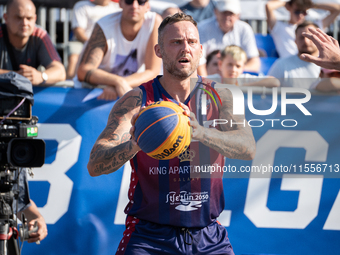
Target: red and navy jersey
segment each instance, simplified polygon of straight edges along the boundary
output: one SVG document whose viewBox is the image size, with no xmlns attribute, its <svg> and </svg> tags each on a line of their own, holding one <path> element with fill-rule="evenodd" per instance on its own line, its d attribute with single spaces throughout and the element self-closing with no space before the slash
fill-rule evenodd
<svg viewBox="0 0 340 255">
<path fill-rule="evenodd" d="M 24 48 L 19 50 L 15 49 L 12 45 L 13 58 L 15 58 L 16 63 L 17 67 L 15 68 L 10 56 L 9 51 L 5 42 L 5 38 L 3 37 L 8 37 L 8 33 L 1 28 L 7 24 L 3 24 L 0 27 L 0 69 L 11 70 L 17 69 L 20 64 L 23 64 L 37 68 L 41 65 L 42 66 L 47 67 L 54 61 L 61 61 L 59 56 L 46 31 L 39 27 L 35 27 L 32 34 Z"/>
<path fill-rule="evenodd" d="M 129 197 L 129 202 L 124 212 L 132 216 L 155 223 L 183 227 L 204 227 L 208 225 L 216 219 L 224 208 L 224 199 L 222 178 L 223 174 L 221 169 L 224 165 L 224 157 L 212 149 L 197 141 L 192 141 L 189 148 L 183 153 L 176 158 L 169 160 L 157 160 L 150 157 L 145 153 L 141 151 L 136 154 L 130 161 L 132 168 L 131 179 L 128 197 Z M 213 90 L 214 82 L 199 77 L 189 97 L 184 102 L 195 115 L 202 126 L 208 121 L 219 118 L 218 104 L 213 104 L 214 100 L 207 100 L 206 114 L 202 114 L 201 95 L 207 93 L 213 95 Z M 177 103 L 167 92 L 161 85 L 158 78 L 141 85 L 140 88 L 143 93 L 143 99 L 142 106 L 146 106 L 158 101 L 171 101 Z M 220 169 L 220 172 L 212 174 L 208 172 L 212 165 L 216 169 Z"/>
</svg>

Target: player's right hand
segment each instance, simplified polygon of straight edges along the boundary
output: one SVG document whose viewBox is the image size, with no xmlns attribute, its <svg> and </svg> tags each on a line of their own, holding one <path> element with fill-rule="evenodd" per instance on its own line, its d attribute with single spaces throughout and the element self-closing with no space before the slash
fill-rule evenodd
<svg viewBox="0 0 340 255">
<path fill-rule="evenodd" d="M 132 127 L 130 129 L 131 141 L 133 146 L 139 151 L 142 149 L 138 146 L 138 144 L 134 134 L 135 130 L 135 123 L 137 119 L 139 114 L 145 107 L 144 105 L 143 107 L 141 107 L 139 112 L 134 114 L 131 119 L 131 123 Z"/>
</svg>

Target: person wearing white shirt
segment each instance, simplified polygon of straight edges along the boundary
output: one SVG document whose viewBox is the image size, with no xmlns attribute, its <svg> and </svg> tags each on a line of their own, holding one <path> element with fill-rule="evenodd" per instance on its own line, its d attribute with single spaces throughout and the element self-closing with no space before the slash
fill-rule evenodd
<svg viewBox="0 0 340 255">
<path fill-rule="evenodd" d="M 286 57 L 295 55 L 299 52 L 295 43 L 295 31 L 298 25 L 302 23 L 305 19 L 309 9 L 313 8 L 328 11 L 328 15 L 321 20 L 315 20 L 314 22 L 322 29 L 326 29 L 336 18 L 340 12 L 340 5 L 335 3 L 314 3 L 310 0 L 291 0 L 287 2 L 278 0 L 272 0 L 267 2 L 266 7 L 267 22 L 269 27 L 270 33 L 275 43 L 276 49 L 280 57 Z M 276 16 L 275 11 L 281 7 L 285 7 L 289 13 L 289 20 L 288 22 L 277 20 Z"/>
<path fill-rule="evenodd" d="M 280 58 L 273 64 L 268 73 L 268 75 L 271 75 L 281 80 L 281 86 L 288 87 L 298 87 L 303 88 L 310 89 L 312 84 L 319 76 L 320 71 L 320 67 L 313 63 L 307 62 L 302 58 L 300 56 L 303 54 L 309 54 L 313 56 L 318 56 L 319 52 L 317 48 L 314 43 L 303 35 L 303 34 L 307 32 L 309 28 L 317 28 L 317 25 L 309 21 L 305 21 L 297 27 L 296 32 L 296 37 L 295 41 L 298 49 L 298 54 L 285 58 Z"/>
<path fill-rule="evenodd" d="M 241 47 L 247 53 L 247 62 L 245 66 L 245 71 L 258 72 L 260 68 L 260 62 L 258 49 L 256 45 L 255 36 L 253 31 L 249 24 L 243 21 L 239 20 L 241 9 L 239 0 L 220 0 L 216 2 L 215 17 L 202 21 L 198 26 L 201 44 L 203 45 L 203 56 L 198 71 L 199 75 L 205 76 L 206 74 L 205 57 L 211 52 L 217 49 L 221 50 L 229 45 L 236 45 Z"/>
<path fill-rule="evenodd" d="M 115 12 L 120 10 L 119 4 L 111 1 L 112 0 L 96 0 L 90 1 L 86 0 L 84 1 L 80 1 L 75 4 L 73 8 L 71 26 L 74 36 L 73 41 L 70 42 L 69 49 L 69 54 L 67 72 L 67 79 L 73 78 L 75 74 L 76 66 L 80 54 L 84 44 L 90 37 L 95 24 L 98 20 L 107 15 Z"/>
</svg>

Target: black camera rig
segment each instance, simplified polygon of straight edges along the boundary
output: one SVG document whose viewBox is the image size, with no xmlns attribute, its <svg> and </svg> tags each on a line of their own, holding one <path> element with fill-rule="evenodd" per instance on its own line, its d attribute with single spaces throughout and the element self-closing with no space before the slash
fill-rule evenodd
<svg viewBox="0 0 340 255">
<path fill-rule="evenodd" d="M 29 234 L 25 218 L 22 218 L 23 225 L 19 232 L 17 229 L 16 213 L 13 207 L 14 202 L 18 201 L 19 191 L 19 176 L 22 169 L 27 168 L 40 167 L 44 164 L 45 158 L 45 142 L 40 139 L 34 139 L 38 136 L 37 117 L 32 115 L 32 106 L 34 103 L 32 85 L 28 79 L 14 72 L 5 73 L 0 75 L 0 255 L 15 254 L 21 254 L 17 240 L 20 236 L 23 241 L 28 238 Z M 12 188 L 17 185 L 17 189 Z"/>
</svg>

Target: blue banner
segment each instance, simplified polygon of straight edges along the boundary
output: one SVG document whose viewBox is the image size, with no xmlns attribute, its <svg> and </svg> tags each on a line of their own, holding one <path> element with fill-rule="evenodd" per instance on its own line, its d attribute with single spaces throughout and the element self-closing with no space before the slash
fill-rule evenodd
<svg viewBox="0 0 340 255">
<path fill-rule="evenodd" d="M 235 254 L 340 254 L 340 177 L 339 166 L 340 162 L 339 129 L 340 117 L 339 96 L 312 95 L 311 99 L 303 105 L 312 115 L 306 115 L 295 105 L 287 105 L 287 114 L 282 116 L 281 109 L 282 100 L 278 99 L 278 106 L 275 112 L 267 116 L 254 115 L 246 106 L 246 125 L 251 125 L 257 144 L 257 152 L 254 161 L 227 160 L 224 177 L 225 209 L 218 220 L 227 228 Z M 46 159 L 44 167 L 34 169 L 34 178 L 29 178 L 30 194 L 48 224 L 48 236 L 40 245 L 24 243 L 23 254 L 84 254 L 99 255 L 114 254 L 122 237 L 125 218 L 123 211 L 126 204 L 130 173 L 130 166 L 126 165 L 113 174 L 96 177 L 90 177 L 87 170 L 87 164 L 91 148 L 106 124 L 109 113 L 115 102 L 100 101 L 96 99 L 101 90 L 78 89 L 51 87 L 47 88 L 35 87 L 33 114 L 39 117 L 39 138 L 44 139 L 46 143 Z M 254 109 L 269 109 L 272 105 L 272 96 L 252 95 Z M 235 176 L 234 170 L 239 174 Z"/>
</svg>

